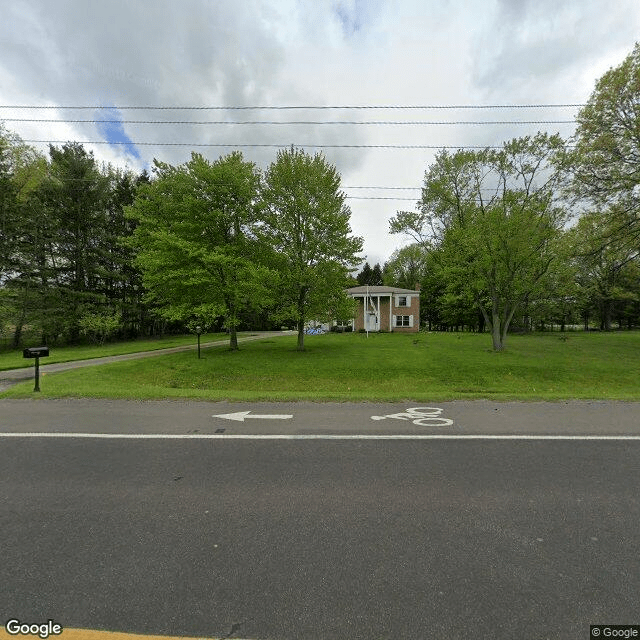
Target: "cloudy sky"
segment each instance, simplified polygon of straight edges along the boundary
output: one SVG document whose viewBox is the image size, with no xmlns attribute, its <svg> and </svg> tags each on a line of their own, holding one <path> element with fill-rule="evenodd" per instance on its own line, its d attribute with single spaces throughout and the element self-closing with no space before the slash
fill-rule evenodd
<svg viewBox="0 0 640 640">
<path fill-rule="evenodd" d="M 88 141 L 97 158 L 137 170 L 150 166 L 154 158 L 177 164 L 186 161 L 193 149 L 213 159 L 236 148 L 265 168 L 275 157 L 278 145 L 298 145 L 312 152 L 321 151 L 339 168 L 352 212 L 352 230 L 365 238 L 365 255 L 372 264 L 385 260 L 408 240 L 388 234 L 388 219 L 400 209 L 414 209 L 424 173 L 440 146 L 492 145 L 542 129 L 570 137 L 573 124 L 436 124 L 460 122 L 573 120 L 577 108 L 421 109 L 408 107 L 471 105 L 536 105 L 584 103 L 598 79 L 609 67 L 619 65 L 640 38 L 640 2 L 633 0 L 276 0 L 4 0 L 0 30 L 0 122 L 44 150 L 48 141 Z M 14 109 L 14 105 L 55 107 L 48 109 Z M 348 108 L 275 109 L 274 107 L 352 107 Z M 355 109 L 363 107 L 405 107 L 392 109 Z M 162 107 L 166 109 L 128 109 L 124 107 Z M 54 122 L 24 122 L 42 118 Z M 405 144 L 423 148 L 396 148 Z"/>
</svg>

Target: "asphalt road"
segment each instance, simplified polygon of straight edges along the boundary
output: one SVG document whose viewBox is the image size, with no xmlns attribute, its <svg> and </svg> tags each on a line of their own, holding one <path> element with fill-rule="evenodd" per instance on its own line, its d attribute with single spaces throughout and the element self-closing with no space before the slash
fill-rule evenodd
<svg viewBox="0 0 640 640">
<path fill-rule="evenodd" d="M 636 403 L 440 403 L 430 411 L 449 425 L 415 425 L 411 405 L 339 404 L 256 404 L 60 400 L 4 401 L 0 401 L 0 613 L 23 620 L 54 620 L 64 626 L 194 636 L 288 640 L 442 638 L 589 638 L 589 624 L 640 624 L 640 438 L 640 406 Z M 218 417 L 248 411 L 253 415 L 292 415 L 288 418 Z"/>
</svg>

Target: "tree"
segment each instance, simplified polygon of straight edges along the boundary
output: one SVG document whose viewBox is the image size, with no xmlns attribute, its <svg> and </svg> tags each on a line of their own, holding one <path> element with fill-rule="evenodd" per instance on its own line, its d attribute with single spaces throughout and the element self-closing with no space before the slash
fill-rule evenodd
<svg viewBox="0 0 640 640">
<path fill-rule="evenodd" d="M 573 247 L 577 283 L 580 293 L 579 300 L 586 328 L 588 325 L 589 316 L 593 311 L 599 316 L 601 329 L 607 331 L 611 330 L 613 317 L 626 315 L 626 307 L 640 299 L 640 291 L 638 287 L 637 270 L 638 256 L 635 250 L 620 243 L 610 243 L 607 239 L 611 237 L 612 229 L 616 224 L 609 213 L 591 212 L 582 216 L 576 225 L 569 232 Z"/>
<path fill-rule="evenodd" d="M 143 334 L 149 329 L 151 323 L 143 298 L 144 290 L 140 269 L 135 266 L 135 251 L 126 241 L 134 232 L 136 222 L 125 214 L 126 207 L 134 203 L 139 185 L 148 183 L 149 179 L 145 172 L 137 176 L 130 172 L 108 167 L 106 173 L 109 180 L 109 193 L 106 205 L 107 226 L 103 245 L 100 249 L 100 269 L 102 277 L 101 292 L 110 311 L 103 310 L 97 316 L 118 317 L 122 318 L 117 329 L 120 334 L 127 337 Z"/>
<path fill-rule="evenodd" d="M 11 142 L 0 128 L 0 285 L 8 277 L 13 267 L 15 247 L 18 237 L 18 206 L 17 189 L 13 179 L 11 151 Z"/>
<path fill-rule="evenodd" d="M 356 279 L 359 285 L 363 286 L 364 285 L 371 284 L 370 280 L 372 276 L 372 269 L 370 265 L 367 260 L 364 265 L 361 271 L 357 274 Z"/>
<path fill-rule="evenodd" d="M 383 279 L 382 270 L 379 263 L 376 263 L 373 269 L 367 261 L 365 263 L 360 273 L 355 277 L 359 285 L 366 285 L 375 286 L 383 284 Z"/>
<path fill-rule="evenodd" d="M 268 270 L 255 264 L 256 240 L 253 230 L 257 217 L 259 174 L 255 165 L 244 160 L 240 152 L 234 152 L 213 162 L 193 153 L 190 161 L 177 167 L 155 161 L 156 178 L 148 184 L 143 184 L 127 214 L 138 223 L 130 243 L 138 249 L 136 263 L 142 271 L 148 299 L 166 319 L 185 321 L 196 320 L 205 325 L 222 315 L 230 335 L 230 349 L 238 349 L 236 332 L 241 309 L 262 307 L 269 301 Z"/>
<path fill-rule="evenodd" d="M 587 103 L 579 112 L 577 118 L 578 124 L 575 136 L 575 148 L 569 155 L 573 172 L 572 189 L 576 197 L 588 200 L 601 210 L 607 210 L 615 224 L 610 225 L 610 232 L 605 241 L 620 243 L 637 251 L 640 247 L 640 137 L 640 42 L 618 67 L 610 69 L 597 82 L 595 88 Z"/>
<path fill-rule="evenodd" d="M 554 200 L 554 189 L 559 179 L 559 172 L 551 164 L 564 145 L 559 136 L 538 135 L 509 141 L 500 150 L 462 151 L 451 154 L 443 150 L 426 173 L 419 213 L 400 212 L 391 222 L 391 232 L 406 232 L 425 246 L 437 249 L 438 264 L 446 287 L 445 293 L 459 298 L 468 295 L 481 312 L 491 332 L 494 351 L 502 350 L 510 324 L 517 309 L 536 297 L 544 294 L 544 280 L 553 265 L 561 228 L 566 218 L 565 212 Z"/>
<path fill-rule="evenodd" d="M 139 273 L 132 264 L 132 250 L 119 244 L 119 236 L 130 234 L 133 222 L 124 218 L 123 206 L 132 202 L 137 186 L 133 174 L 107 166 L 98 166 L 92 155 L 79 144 L 70 143 L 60 148 L 50 147 L 50 160 L 0 126 L 0 322 L 13 330 L 13 346 L 18 348 L 27 329 L 32 337 L 38 332 L 43 342 L 55 341 L 60 337 L 74 341 L 87 334 L 85 327 L 97 317 L 109 317 L 109 334 L 114 334 L 113 319 L 124 315 L 129 324 L 132 315 L 141 314 L 141 282 Z"/>
<path fill-rule="evenodd" d="M 379 263 L 376 263 L 372 269 L 371 280 L 370 284 L 374 286 L 378 286 L 383 284 L 383 278 L 382 269 Z"/>
<path fill-rule="evenodd" d="M 421 283 L 426 274 L 427 257 L 429 252 L 425 247 L 418 243 L 412 243 L 393 252 L 389 260 L 385 263 L 383 273 L 384 284 L 409 289 L 413 289 L 417 283 Z"/>
<path fill-rule="evenodd" d="M 0 127 L 0 286 L 2 322 L 13 329 L 13 346 L 17 347 L 21 343 L 23 328 L 28 323 L 36 331 L 43 316 L 40 309 L 47 295 L 40 289 L 41 273 L 51 262 L 46 256 L 44 229 L 50 227 L 50 221 L 39 197 L 40 187 L 48 172 L 46 159 L 33 148 L 23 143 L 17 135 L 8 132 Z"/>
<path fill-rule="evenodd" d="M 362 238 L 350 236 L 350 209 L 345 204 L 345 194 L 340 191 L 340 174 L 320 153 L 312 156 L 294 148 L 278 153 L 277 159 L 269 166 L 264 179 L 263 195 L 265 207 L 262 235 L 275 251 L 274 263 L 280 275 L 280 294 L 278 317 L 294 319 L 298 332 L 297 350 L 304 350 L 305 320 L 350 317 L 349 302 L 345 292 L 350 272 L 359 261 L 357 254 L 362 248 Z"/>
<path fill-rule="evenodd" d="M 45 319 L 48 329 L 43 332 L 55 335 L 63 331 L 71 342 L 77 342 L 81 335 L 80 318 L 86 313 L 90 313 L 95 305 L 104 305 L 103 285 L 104 279 L 102 255 L 106 241 L 108 222 L 106 208 L 109 195 L 109 179 L 100 169 L 92 153 L 86 151 L 80 143 L 67 143 L 60 148 L 49 145 L 50 162 L 47 175 L 38 188 L 37 196 L 42 206 L 41 212 L 49 227 L 42 230 L 46 256 L 41 254 L 40 285 L 45 288 L 55 285 L 54 295 L 51 307 L 54 313 Z"/>
<path fill-rule="evenodd" d="M 0 122 L 0 286 L 19 269 L 20 260 L 21 242 L 30 222 L 22 205 L 45 174 L 46 164 L 45 158 L 33 148 L 27 145 L 16 135 L 6 130 Z"/>
</svg>

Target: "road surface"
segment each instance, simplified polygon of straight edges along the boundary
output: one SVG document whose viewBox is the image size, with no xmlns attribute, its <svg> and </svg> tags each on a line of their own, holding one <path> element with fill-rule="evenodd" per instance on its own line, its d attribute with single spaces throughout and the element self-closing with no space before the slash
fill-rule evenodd
<svg viewBox="0 0 640 640">
<path fill-rule="evenodd" d="M 640 528 L 640 406 L 636 403 L 438 403 L 428 409 L 410 404 L 210 403 L 73 400 L 1 400 L 0 405 L 0 609 L 6 617 L 38 622 L 50 619 L 67 627 L 203 637 L 297 640 L 411 638 L 589 638 L 589 624 L 640 624 Z"/>
</svg>

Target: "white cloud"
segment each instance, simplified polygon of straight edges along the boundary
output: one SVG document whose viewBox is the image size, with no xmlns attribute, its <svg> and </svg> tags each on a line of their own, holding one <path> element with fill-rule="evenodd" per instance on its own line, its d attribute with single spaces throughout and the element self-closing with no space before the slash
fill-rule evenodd
<svg viewBox="0 0 640 640">
<path fill-rule="evenodd" d="M 588 97 L 598 76 L 630 53 L 640 29 L 640 6 L 636 0 L 620 0 L 614 4 L 604 0 L 472 0 L 468 2 L 408 0 L 203 0 L 132 2 L 128 0 L 15 0 L 6 7 L 0 26 L 0 99 L 1 104 L 138 106 L 153 105 L 205 106 L 272 105 L 372 105 L 582 102 Z M 495 144 L 542 127 L 463 125 L 456 126 L 268 125 L 122 125 L 132 141 L 165 142 L 283 144 L 421 144 L 444 145 Z M 472 120 L 570 119 L 573 111 L 248 111 L 121 111 L 123 119 L 218 120 Z M 436 151 L 364 149 L 326 149 L 327 158 L 338 165 L 347 186 L 418 186 Z M 414 207 L 411 201 L 351 200 L 353 231 L 365 237 L 369 262 L 383 261 L 404 239 L 388 236 L 388 219 L 399 209 Z M 7 127 L 30 139 L 91 140 L 100 136 L 95 124 L 7 123 Z M 174 164 L 188 159 L 191 147 L 140 147 L 143 166 L 154 156 Z M 0 118 L 31 116 L 92 119 L 93 112 L 63 111 L 50 112 L 0 111 Z M 95 156 L 124 165 L 127 151 L 93 144 Z M 275 149 L 244 149 L 244 154 L 264 166 L 275 157 Z M 349 195 L 417 196 L 417 192 L 358 191 Z M 227 152 L 230 148 L 198 148 L 211 158 Z M 549 127 L 568 135 L 572 127 Z"/>
</svg>

